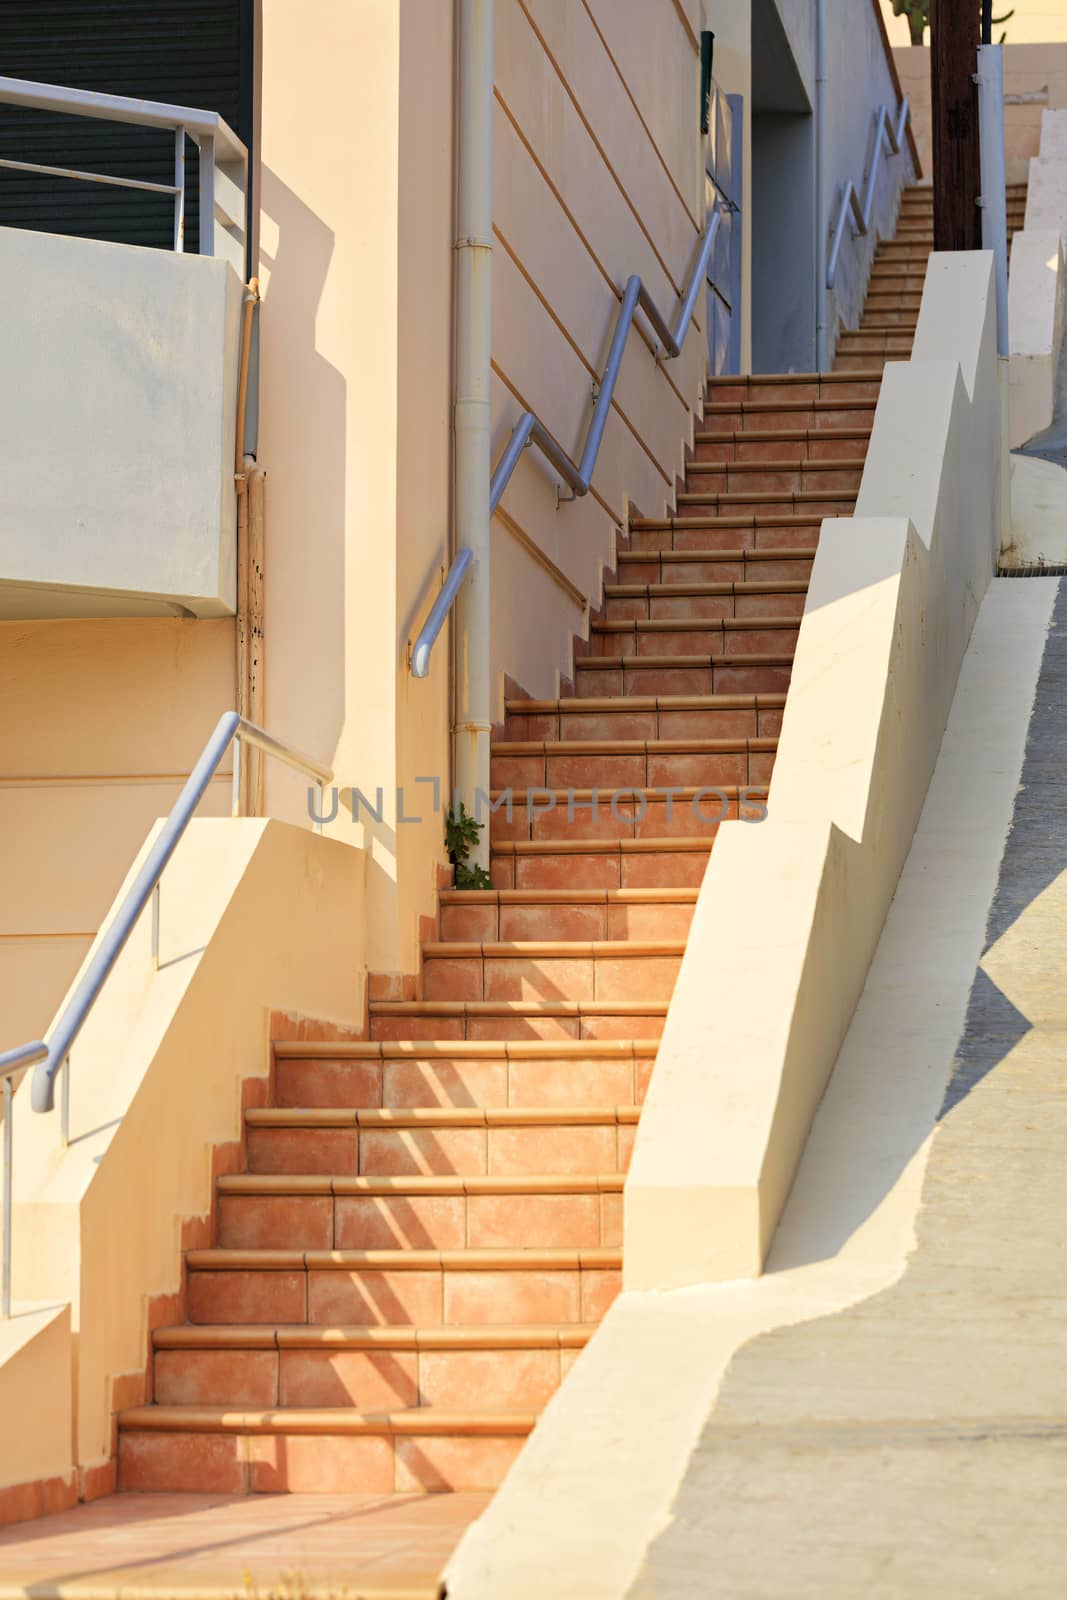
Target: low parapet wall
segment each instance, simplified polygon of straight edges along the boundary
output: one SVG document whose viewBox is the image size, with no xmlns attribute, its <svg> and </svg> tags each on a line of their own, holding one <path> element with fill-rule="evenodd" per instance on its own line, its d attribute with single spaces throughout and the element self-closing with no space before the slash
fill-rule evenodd
<svg viewBox="0 0 1067 1600">
<path fill-rule="evenodd" d="M 972 625 L 995 564 L 998 545 L 1001 442 L 991 253 L 979 252 L 930 258 L 912 361 L 887 365 L 854 518 L 824 521 L 800 634 L 765 822 L 722 826 L 703 883 L 641 1124 L 625 1194 L 624 1286 L 634 1289 L 668 1288 L 759 1274 L 814 1114 L 860 994 L 925 797 Z"/>
</svg>

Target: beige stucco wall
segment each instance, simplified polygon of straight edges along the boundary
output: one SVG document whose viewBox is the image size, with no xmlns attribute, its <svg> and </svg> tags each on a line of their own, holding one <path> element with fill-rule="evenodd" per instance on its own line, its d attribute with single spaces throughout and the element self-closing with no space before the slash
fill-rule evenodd
<svg viewBox="0 0 1067 1600">
<path fill-rule="evenodd" d="M 3 737 L 0 741 L 0 921 L 0 1049 L 40 1036 L 47 1026 L 130 864 L 156 818 L 168 811 L 220 714 L 235 704 L 233 623 L 229 620 L 156 619 L 0 622 L 0 704 L 3 708 Z M 203 814 L 225 814 L 229 808 L 228 764 L 202 803 Z"/>
<path fill-rule="evenodd" d="M 703 882 L 626 1183 L 624 1279 L 628 1289 L 668 1288 L 759 1273 L 816 1109 L 859 996 L 926 793 L 973 621 L 995 564 L 1000 530 L 1001 421 L 991 253 L 931 256 L 911 362 L 887 365 L 854 518 L 824 521 L 799 639 L 765 822 L 724 824 Z"/>
<path fill-rule="evenodd" d="M 1067 14 L 1067 10 L 1060 7 L 1048 15 L 1049 33 L 1026 31 L 1013 20 L 1009 27 L 1009 43 L 1004 47 L 1005 151 L 1008 183 L 1026 182 L 1029 160 L 1039 152 L 1042 108 L 1067 108 L 1067 41 Z M 932 151 L 929 47 L 905 47 L 895 47 L 893 53 L 904 94 L 910 99 L 913 128 L 926 184 L 932 181 Z M 896 46 L 899 27 L 890 29 Z M 1051 43 L 1032 42 L 1042 37 Z M 1035 29 L 1045 23 L 1034 22 Z"/>
<path fill-rule="evenodd" d="M 343 809 L 331 831 L 368 845 L 373 965 L 380 970 L 413 970 L 417 959 L 417 914 L 433 909 L 434 865 L 442 857 L 440 817 L 422 827 L 397 824 L 396 788 L 406 784 L 410 814 L 430 791 L 411 794 L 415 775 L 448 775 L 447 646 L 438 649 L 429 681 L 410 682 L 405 650 L 438 586 L 449 538 L 452 260 L 452 6 L 393 0 L 326 0 L 312 8 L 262 0 L 261 459 L 268 470 L 270 499 L 266 591 L 266 717 L 271 730 L 334 766 L 339 782 L 385 798 L 383 821 L 356 827 Z M 304 785 L 268 771 L 268 807 L 294 817 L 304 810 Z"/>
<path fill-rule="evenodd" d="M 212 1148 L 241 1136 L 241 1082 L 269 1073 L 268 1022 L 272 1008 L 359 1027 L 365 1010 L 364 853 L 281 822 L 204 820 L 193 822 L 168 867 L 161 893 L 159 970 L 149 961 L 150 917 L 142 916 L 71 1053 L 71 1145 L 61 1146 L 59 1115 L 35 1115 L 23 1089 L 15 1100 L 14 1294 L 17 1300 L 70 1304 L 74 1335 L 75 1465 L 88 1468 L 111 1455 L 112 1381 L 143 1371 L 147 1352 L 147 1296 L 176 1292 L 180 1283 L 182 1221 L 206 1214 L 212 1202 Z M 43 1397 L 26 1393 L 26 1416 Z"/>
<path fill-rule="evenodd" d="M 701 145 L 699 135 L 699 6 L 666 0 L 595 0 L 562 7 L 557 0 L 496 0 L 495 58 L 492 438 L 495 459 L 524 408 L 535 410 L 574 457 L 580 454 L 592 407 L 592 383 L 602 369 L 622 290 L 630 274 L 639 273 L 671 319 L 689 274 L 702 222 Z M 534 695 L 556 693 L 559 674 L 569 671 L 569 635 L 586 631 L 585 601 L 598 594 L 602 567 L 612 562 L 616 532 L 631 503 L 647 514 L 660 514 L 673 495 L 706 366 L 704 319 L 701 305 L 681 358 L 656 364 L 649 339 L 632 334 L 589 497 L 556 508 L 556 479 L 538 453 L 530 450 L 518 466 L 494 526 L 493 666 L 497 716 L 502 713 L 503 678 L 508 673 Z"/>
<path fill-rule="evenodd" d="M 0 1487 L 72 1478 L 72 1345 L 69 1306 L 63 1305 L 24 1311 L 9 1319 L 0 1319 L 0 1417 Z"/>
</svg>

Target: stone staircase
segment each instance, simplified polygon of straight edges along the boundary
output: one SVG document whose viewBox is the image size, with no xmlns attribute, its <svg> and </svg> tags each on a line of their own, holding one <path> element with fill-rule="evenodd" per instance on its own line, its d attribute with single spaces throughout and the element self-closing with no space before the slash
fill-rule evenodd
<svg viewBox="0 0 1067 1600">
<path fill-rule="evenodd" d="M 441 893 L 436 939 L 424 945 L 420 979 L 372 986 L 367 1040 L 276 1041 L 269 1104 L 247 1110 L 243 1171 L 218 1177 L 213 1247 L 186 1251 L 185 1322 L 154 1332 L 147 1403 L 119 1416 L 119 1481 L 122 1489 L 239 1491 L 488 1489 L 497 1485 L 620 1287 L 623 1177 L 701 878 L 721 819 L 758 815 L 771 773 L 820 519 L 853 510 L 885 360 L 909 353 L 930 236 L 928 190 L 907 194 L 896 239 L 880 247 L 861 330 L 843 335 L 833 373 L 713 379 L 675 516 L 633 519 L 565 694 L 547 702 L 512 697 L 493 749 L 492 890 Z"/>
</svg>

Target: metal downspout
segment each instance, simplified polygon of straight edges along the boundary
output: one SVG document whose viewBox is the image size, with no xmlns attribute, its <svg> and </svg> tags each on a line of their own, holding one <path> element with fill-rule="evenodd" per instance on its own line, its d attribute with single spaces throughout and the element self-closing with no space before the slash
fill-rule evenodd
<svg viewBox="0 0 1067 1600">
<path fill-rule="evenodd" d="M 825 56 L 825 0 L 816 0 L 815 139 L 815 215 L 816 237 L 815 268 L 816 370 L 825 371 L 828 358 L 826 265 L 827 245 L 827 220 L 825 216 L 825 133 L 824 124 L 826 69 Z"/>
<path fill-rule="evenodd" d="M 455 774 L 459 796 L 469 813 L 477 816 L 477 796 L 489 794 L 492 701 L 490 674 L 491 585 L 490 580 L 490 489 L 491 467 L 490 410 L 493 35 L 494 0 L 458 0 L 459 36 L 459 143 L 456 259 L 455 450 L 456 545 L 472 551 L 471 574 L 458 593 L 455 653 Z M 472 855 L 472 864 L 489 869 L 488 825 Z"/>
</svg>

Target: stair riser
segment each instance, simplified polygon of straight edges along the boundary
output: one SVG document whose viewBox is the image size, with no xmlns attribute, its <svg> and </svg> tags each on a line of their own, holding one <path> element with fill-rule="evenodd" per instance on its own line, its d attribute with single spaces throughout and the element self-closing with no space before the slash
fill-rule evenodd
<svg viewBox="0 0 1067 1600">
<path fill-rule="evenodd" d="M 645 790 L 642 795 L 644 810 L 627 795 L 618 798 L 612 811 L 610 791 L 602 792 L 595 817 L 590 814 L 588 799 L 575 800 L 573 820 L 568 820 L 566 807 L 562 804 L 553 813 L 529 812 L 523 804 L 516 802 L 509 822 L 502 812 L 493 817 L 490 832 L 491 844 L 520 841 L 593 841 L 608 842 L 648 839 L 707 839 L 710 845 L 721 822 L 734 820 L 739 816 L 740 797 L 728 795 L 711 782 L 700 786 L 705 792 L 698 797 L 677 797 L 673 799 Z M 751 793 L 744 797 L 749 803 L 765 799 L 772 766 L 771 757 L 749 758 L 754 771 L 764 762 L 766 775 L 745 782 Z"/>
<path fill-rule="evenodd" d="M 709 665 L 666 666 L 658 663 L 642 667 L 628 660 L 625 665 L 592 659 L 576 664 L 576 678 L 580 694 L 587 697 L 664 695 L 671 696 L 746 693 L 784 693 L 788 688 L 792 667 L 790 656 L 776 663 L 746 662 L 742 656 L 728 662 L 720 661 Z"/>
<path fill-rule="evenodd" d="M 802 616 L 805 602 L 805 593 L 782 593 L 771 586 L 770 592 L 728 595 L 708 594 L 648 594 L 607 597 L 601 616 L 603 621 L 677 621 L 741 619 L 776 619 Z"/>
<path fill-rule="evenodd" d="M 567 1175 L 576 1173 L 625 1171 L 632 1142 L 632 1125 L 580 1124 L 571 1126 L 428 1128 L 393 1130 L 321 1129 L 252 1129 L 248 1136 L 249 1171 L 256 1174 L 393 1177 L 430 1175 L 517 1177 Z M 254 1321 L 263 1319 L 234 1316 L 223 1320 Z"/>
<path fill-rule="evenodd" d="M 188 1274 L 190 1321 L 197 1325 L 246 1324 L 341 1326 L 505 1326 L 517 1324 L 563 1325 L 598 1322 L 619 1290 L 621 1274 L 617 1270 L 564 1268 L 488 1271 L 443 1271 L 439 1269 L 402 1271 L 306 1272 L 226 1271 Z"/>
<path fill-rule="evenodd" d="M 411 1350 L 404 1348 L 380 1351 L 284 1349 L 278 1350 L 159 1350 L 154 1355 L 154 1398 L 160 1405 L 223 1406 L 233 1409 L 350 1407 L 369 1412 L 393 1411 L 423 1405 L 454 1412 L 467 1410 L 476 1396 L 479 1408 L 510 1414 L 540 1412 L 557 1389 L 577 1352 L 556 1347 L 548 1349 Z"/>
<path fill-rule="evenodd" d="M 524 1441 L 523 1437 L 456 1436 L 356 1437 L 293 1434 L 243 1435 L 203 1433 L 123 1432 L 119 1440 L 119 1487 L 122 1491 L 224 1493 L 351 1493 L 356 1485 L 361 1493 L 406 1493 L 496 1489 L 512 1465 Z"/>
<path fill-rule="evenodd" d="M 433 1107 L 504 1107 L 637 1105 L 647 1078 L 647 1062 L 638 1055 L 618 1059 L 597 1057 L 507 1058 L 501 1055 L 470 1060 L 437 1056 L 379 1062 L 279 1061 L 277 1102 L 280 1107 L 339 1109 L 415 1109 Z M 402 1038 L 412 1038 L 413 1019 L 402 1017 L 393 1019 L 406 1030 Z M 443 1023 L 438 1019 L 430 1024 L 438 1030 Z M 438 1040 L 444 1036 L 436 1030 L 431 1036 Z"/>
<path fill-rule="evenodd" d="M 860 381 L 822 381 L 816 378 L 795 382 L 772 378 L 743 377 L 710 384 L 706 396 L 706 403 L 717 405 L 733 402 L 768 404 L 776 402 L 825 402 L 833 405 L 846 404 L 851 400 L 877 398 L 878 383 Z"/>
<path fill-rule="evenodd" d="M 621 1245 L 621 1196 L 594 1194 L 561 1195 L 411 1195 L 360 1197 L 220 1196 L 219 1244 L 225 1248 L 280 1249 L 377 1249 L 616 1248 Z M 344 1404 L 344 1400 L 289 1401 L 282 1404 Z M 633 1093 L 632 1081 L 623 1091 L 627 1100 Z"/>
<path fill-rule="evenodd" d="M 654 555 L 661 552 L 691 554 L 696 558 L 707 552 L 742 548 L 758 550 L 794 550 L 799 553 L 814 553 L 818 543 L 821 519 L 806 513 L 797 519 L 778 519 L 762 524 L 749 521 L 735 526 L 725 521 L 721 527 L 710 525 L 705 518 L 702 525 L 676 520 L 671 526 L 651 528 L 634 528 L 630 533 L 629 548 L 635 554 Z"/>
<path fill-rule="evenodd" d="M 584 714 L 540 714 L 508 717 L 504 737 L 515 740 L 547 740 L 573 742 L 599 740 L 720 739 L 776 737 L 781 728 L 782 708 L 722 709 L 628 711 L 623 709 Z"/>
<path fill-rule="evenodd" d="M 622 852 L 608 855 L 561 852 L 557 854 L 513 855 L 494 854 L 491 858 L 491 875 L 494 888 L 597 888 L 699 887 L 705 873 L 712 840 L 709 835 L 707 851 L 663 852 L 656 851 Z"/>
<path fill-rule="evenodd" d="M 586 754 L 492 758 L 491 767 L 493 790 L 514 790 L 513 810 L 518 813 L 519 833 L 497 827 L 497 837 L 527 837 L 525 810 L 519 792 L 530 790 L 598 789 L 603 797 L 599 808 L 607 813 L 614 792 L 626 790 L 625 800 L 629 802 L 629 790 L 678 785 L 743 785 L 766 782 L 770 772 L 769 752 L 750 751 L 739 741 L 739 749 L 720 752 L 682 750 L 676 753 Z M 635 807 L 615 806 L 630 815 Z M 494 825 L 504 816 L 498 812 L 492 819 Z"/>
<path fill-rule="evenodd" d="M 552 1041 L 654 1039 L 661 1037 L 665 1018 L 659 1013 L 636 1015 L 626 1013 L 617 1015 L 539 1016 L 535 1014 L 484 1018 L 447 1016 L 406 1019 L 388 1016 L 371 1018 L 371 1038 L 384 1041 L 423 1039 L 481 1042 L 502 1041 Z"/>
<path fill-rule="evenodd" d="M 700 464 L 748 464 L 786 459 L 817 463 L 821 461 L 848 459 L 862 461 L 865 457 L 869 441 L 869 432 L 858 438 L 818 437 L 814 430 L 808 439 L 764 440 L 737 432 L 733 440 L 708 440 L 697 437 L 692 458 Z"/>
<path fill-rule="evenodd" d="M 813 519 L 851 515 L 855 498 L 853 491 L 839 493 L 802 491 L 743 492 L 727 494 L 702 493 L 698 486 L 677 496 L 677 514 L 679 518 L 688 517 L 759 518 L 802 514 Z"/>
<path fill-rule="evenodd" d="M 711 655 L 737 658 L 752 655 L 792 655 L 795 650 L 799 623 L 789 620 L 776 627 L 772 619 L 762 619 L 751 626 L 747 618 L 743 626 L 734 618 L 732 626 L 727 624 L 674 628 L 668 622 L 657 627 L 636 623 L 631 627 L 603 628 L 595 625 L 591 631 L 586 659 L 624 656 Z"/>
<path fill-rule="evenodd" d="M 673 989 L 680 957 L 675 955 L 547 956 L 482 957 L 430 958 L 423 963 L 423 999 L 482 1000 L 567 999 L 586 1000 L 668 1000 Z M 400 1136 L 386 1133 L 385 1139 Z"/>
<path fill-rule="evenodd" d="M 546 941 L 552 939 L 635 940 L 685 939 L 694 913 L 692 905 L 551 905 L 515 906 L 444 907 L 441 912 L 440 933 L 441 940 L 478 941 Z"/>
</svg>

